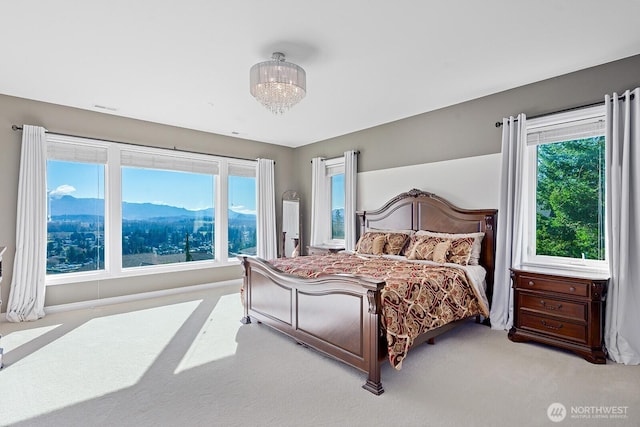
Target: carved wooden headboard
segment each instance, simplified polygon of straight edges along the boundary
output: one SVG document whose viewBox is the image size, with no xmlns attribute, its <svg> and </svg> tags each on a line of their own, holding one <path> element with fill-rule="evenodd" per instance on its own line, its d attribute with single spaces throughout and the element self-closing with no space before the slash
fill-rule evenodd
<svg viewBox="0 0 640 427">
<path fill-rule="evenodd" d="M 484 232 L 485 236 L 482 242 L 482 248 L 480 263 L 487 271 L 487 295 L 491 303 L 495 265 L 495 229 L 497 217 L 497 209 L 463 209 L 434 194 L 415 189 L 402 193 L 392 199 L 379 209 L 371 211 L 356 211 L 359 235 L 363 234 L 366 229 L 424 230 L 448 233 L 459 233 Z"/>
</svg>

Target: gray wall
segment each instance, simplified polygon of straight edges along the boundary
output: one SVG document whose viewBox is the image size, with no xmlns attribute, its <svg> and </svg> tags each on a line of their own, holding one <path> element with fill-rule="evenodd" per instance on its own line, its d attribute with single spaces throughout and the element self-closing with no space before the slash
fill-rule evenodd
<svg viewBox="0 0 640 427">
<path fill-rule="evenodd" d="M 7 250 L 3 257 L 3 277 L 1 294 L 2 306 L 0 311 L 5 312 L 12 274 L 15 249 L 15 232 L 19 162 L 22 133 L 11 129 L 12 124 L 27 124 L 43 126 L 53 132 L 166 148 L 173 148 L 220 155 L 254 159 L 260 157 L 276 160 L 275 177 L 276 194 L 279 195 L 289 187 L 289 183 L 295 182 L 293 169 L 294 149 L 286 147 L 207 133 L 57 105 L 0 95 L 0 180 L 2 187 L 0 194 L 0 246 L 6 246 Z M 110 280 L 51 286 L 47 289 L 45 305 L 47 306 L 135 293 L 240 278 L 242 269 L 238 266 L 227 266 L 180 273 L 161 274 Z"/>
<path fill-rule="evenodd" d="M 302 147 L 296 148 L 296 172 L 299 192 L 304 202 L 302 206 L 304 230 L 310 230 L 310 211 L 311 183 L 310 160 L 318 156 L 335 157 L 350 149 L 359 150 L 358 171 L 365 172 L 498 153 L 501 149 L 501 129 L 495 127 L 495 122 L 512 115 L 526 113 L 528 117 L 602 101 L 607 93 L 620 92 L 640 86 L 640 55 L 546 80 L 383 125 Z M 306 232 L 303 239 L 308 246 L 310 233 Z"/>
<path fill-rule="evenodd" d="M 21 132 L 11 131 L 11 124 L 31 124 L 43 126 L 55 132 L 161 147 L 182 149 L 222 155 L 251 158 L 265 157 L 276 160 L 276 182 L 277 206 L 281 206 L 280 194 L 287 189 L 297 190 L 302 195 L 303 241 L 309 244 L 311 183 L 310 160 L 317 156 L 335 157 L 350 149 L 360 150 L 359 171 L 364 172 L 499 153 L 501 131 L 493 125 L 503 117 L 523 112 L 531 116 L 600 101 L 606 93 L 640 87 L 640 59 L 639 55 L 445 108 L 295 149 L 238 139 L 66 107 L 0 95 L 0 181 L 3 185 L 0 194 L 0 246 L 7 246 L 3 264 L 4 276 L 2 287 L 3 313 L 6 307 L 15 251 L 15 228 Z M 47 289 L 46 305 L 51 305 L 230 279 L 240 277 L 240 267 L 222 267 L 195 271 L 97 282 L 52 286 Z M 278 224 L 282 212 L 278 209 Z"/>
</svg>

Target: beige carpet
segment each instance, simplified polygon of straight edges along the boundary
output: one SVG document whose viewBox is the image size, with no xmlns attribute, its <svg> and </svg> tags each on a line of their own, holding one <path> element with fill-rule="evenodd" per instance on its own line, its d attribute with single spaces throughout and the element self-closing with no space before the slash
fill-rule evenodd
<svg viewBox="0 0 640 427">
<path fill-rule="evenodd" d="M 260 324 L 240 325 L 242 311 L 236 286 L 213 289 L 98 308 L 51 314 L 37 322 L 18 324 L 0 323 L 5 367 L 0 373 L 0 425 L 49 426 L 480 426 L 529 426 L 550 425 L 609 426 L 640 425 L 640 367 L 614 364 L 593 365 L 573 354 L 538 345 L 510 343 L 504 333 L 471 322 L 439 338 L 436 346 L 424 345 L 412 351 L 399 372 L 386 365 L 381 372 L 385 393 L 377 398 L 361 388 L 366 375 L 304 347 Z M 552 403 L 561 403 L 567 412 L 564 421 L 552 423 L 546 412 Z"/>
</svg>

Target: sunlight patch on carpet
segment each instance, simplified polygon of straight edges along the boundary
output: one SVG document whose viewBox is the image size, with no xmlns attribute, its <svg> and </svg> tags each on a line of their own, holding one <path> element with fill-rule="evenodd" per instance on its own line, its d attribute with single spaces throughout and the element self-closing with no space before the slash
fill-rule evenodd
<svg viewBox="0 0 640 427">
<path fill-rule="evenodd" d="M 217 360 L 234 355 L 237 347 L 236 336 L 239 329 L 242 325 L 240 321 L 242 314 L 242 305 L 240 300 L 239 293 L 222 296 L 203 325 L 196 338 L 176 369 L 175 374 Z"/>
<path fill-rule="evenodd" d="M 4 350 L 5 354 L 42 336 L 60 326 L 60 324 L 12 332 L 2 336 L 1 346 Z"/>
<path fill-rule="evenodd" d="M 183 324 L 200 304 L 201 300 L 94 318 L 72 330 L 63 336 L 0 371 L 2 388 L 11 392 L 3 393 L 0 403 L 1 422 L 11 424 L 67 407 L 132 386 L 139 381 L 154 363 Z"/>
</svg>

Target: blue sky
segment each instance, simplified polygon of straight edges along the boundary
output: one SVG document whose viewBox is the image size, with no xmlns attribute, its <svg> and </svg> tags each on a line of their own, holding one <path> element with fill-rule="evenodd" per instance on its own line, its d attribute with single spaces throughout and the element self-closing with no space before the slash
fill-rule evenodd
<svg viewBox="0 0 640 427">
<path fill-rule="evenodd" d="M 123 188 L 122 193 L 123 201 L 135 203 L 150 203 L 163 204 L 195 210 L 213 207 L 214 191 L 214 178 L 208 175 L 135 168 L 123 168 L 122 177 Z M 104 198 L 104 170 L 102 165 L 87 164 L 71 162 L 49 161 L 47 173 L 47 188 L 53 198 L 68 195 L 78 198 Z M 232 175 L 229 179 L 229 203 L 232 210 L 245 213 L 255 213 L 255 178 L 236 177 Z"/>
<path fill-rule="evenodd" d="M 332 180 L 332 208 L 344 208 L 344 202 L 345 198 L 344 193 L 344 173 L 339 175 L 335 175 Z"/>
</svg>

